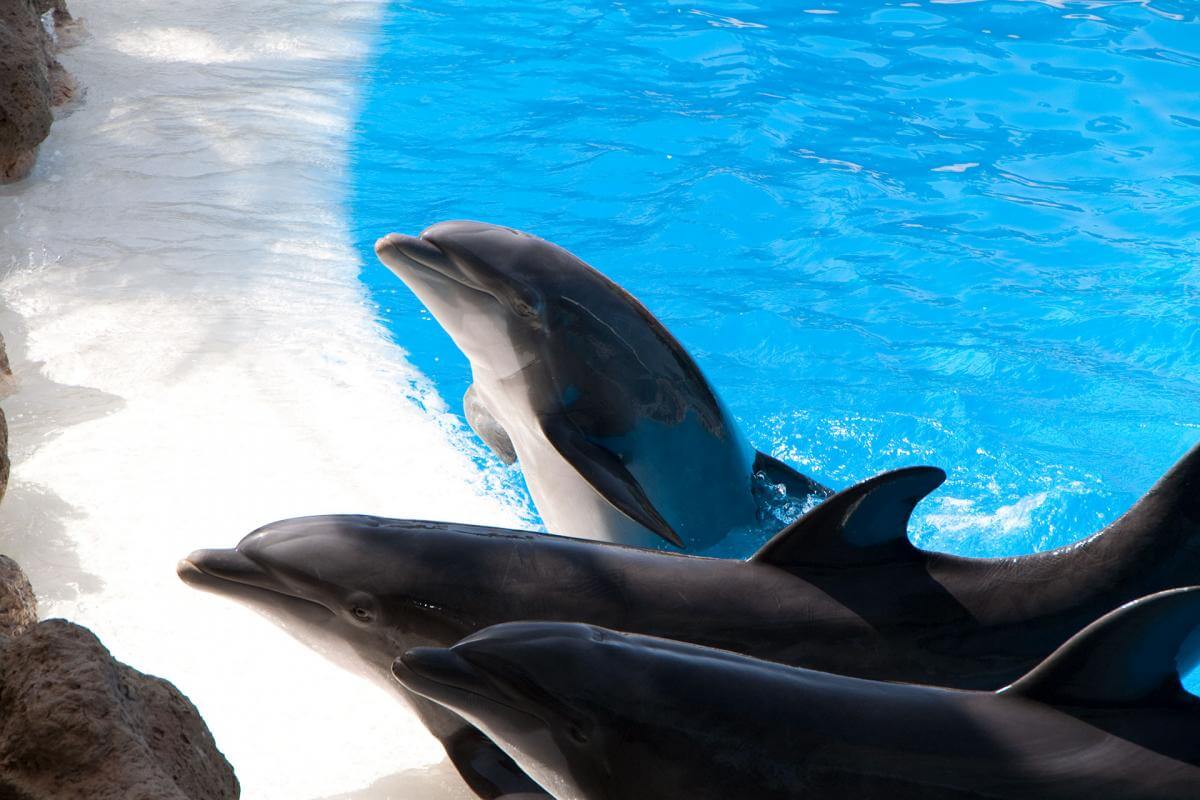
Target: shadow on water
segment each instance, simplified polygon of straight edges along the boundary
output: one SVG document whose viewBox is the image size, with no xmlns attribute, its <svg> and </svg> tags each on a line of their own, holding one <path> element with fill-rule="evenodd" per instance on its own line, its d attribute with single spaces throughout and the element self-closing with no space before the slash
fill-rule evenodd
<svg viewBox="0 0 1200 800">
<path fill-rule="evenodd" d="M 86 568 L 77 552 L 77 544 L 67 533 L 68 524 L 78 524 L 86 515 L 45 486 L 22 478 L 22 464 L 68 428 L 118 410 L 125 402 L 119 397 L 94 389 L 57 383 L 42 372 L 42 365 L 27 359 L 27 331 L 21 316 L 6 306 L 0 306 L 0 324 L 13 374 L 13 393 L 2 401 L 9 427 L 9 454 L 13 464 L 9 484 L 0 507 L 0 550 L 21 564 L 42 603 L 74 600 L 82 594 L 101 592 L 105 582 Z"/>
<path fill-rule="evenodd" d="M 41 485 L 21 483 L 9 487 L 0 516 L 3 533 L 0 548 L 19 563 L 29 578 L 42 605 L 75 600 L 81 595 L 101 592 L 105 586 L 103 580 L 86 569 L 75 549 L 75 542 L 66 534 L 66 521 L 82 519 L 84 514 Z"/>
</svg>

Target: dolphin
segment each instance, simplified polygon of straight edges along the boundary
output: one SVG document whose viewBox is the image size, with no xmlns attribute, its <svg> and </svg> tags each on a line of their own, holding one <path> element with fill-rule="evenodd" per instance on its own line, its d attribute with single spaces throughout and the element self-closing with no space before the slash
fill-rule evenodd
<svg viewBox="0 0 1200 800">
<path fill-rule="evenodd" d="M 517 620 L 574 621 L 725 649 L 781 663 L 867 678 L 918 682 L 973 689 L 994 689 L 1020 677 L 1091 621 L 1124 602 L 1164 589 L 1190 585 L 1200 577 L 1200 447 L 1195 447 L 1115 523 L 1079 543 L 1043 553 L 998 559 L 964 558 L 917 549 L 907 540 L 906 525 L 916 503 L 941 483 L 945 474 L 930 467 L 911 467 L 876 476 L 839 493 L 775 536 L 748 560 L 707 558 L 558 536 L 477 526 L 347 515 L 311 517 L 272 523 L 246 536 L 234 549 L 198 550 L 180 563 L 178 573 L 187 583 L 245 602 L 340 663 L 386 681 L 395 656 L 416 646 L 448 646 L 490 625 Z M 530 790 L 523 773 L 477 730 L 448 711 L 417 698 L 412 703 L 470 786 L 484 798 Z"/>
<path fill-rule="evenodd" d="M 618 285 L 564 249 L 526 233 L 485 223 L 457 221 L 436 224 L 415 237 L 390 233 L 374 246 L 378 257 L 415 293 L 470 361 L 473 381 L 463 400 L 467 421 L 480 437 L 506 464 L 518 460 L 543 521 L 550 532 L 649 547 L 670 545 L 693 552 L 711 547 L 732 531 L 766 525 L 775 530 L 775 487 L 799 508 L 828 496 L 830 490 L 749 445 L 730 413 L 687 352 L 646 308 Z"/>
<path fill-rule="evenodd" d="M 557 800 L 727 800 L 734 797 L 761 800 L 931 800 L 1082 800 L 1089 797 L 1128 800 L 1193 800 L 1200 796 L 1200 699 L 1188 694 L 1180 682 L 1177 658 L 1188 668 L 1197 660 L 1185 641 L 1200 622 L 1200 586 L 1165 591 L 1124 605 L 1083 629 L 1022 678 L 995 693 L 865 680 L 776 664 L 725 651 L 577 623 L 515 621 L 483 630 L 448 648 L 415 648 L 394 663 L 394 675 L 409 690 L 446 705 L 489 735 Z"/>
</svg>

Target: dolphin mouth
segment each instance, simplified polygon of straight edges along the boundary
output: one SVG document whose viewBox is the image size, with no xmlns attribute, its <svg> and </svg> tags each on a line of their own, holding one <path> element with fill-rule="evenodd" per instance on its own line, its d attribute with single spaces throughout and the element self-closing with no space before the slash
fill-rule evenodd
<svg viewBox="0 0 1200 800">
<path fill-rule="evenodd" d="M 374 249 L 378 258 L 402 279 L 406 274 L 430 272 L 468 288 L 479 291 L 478 287 L 471 285 L 446 253 L 433 242 L 423 236 L 415 237 L 392 232 L 376 241 Z"/>
<path fill-rule="evenodd" d="M 379 239 L 375 244 L 375 252 L 382 259 L 391 258 L 437 270 L 446 260 L 445 254 L 433 243 L 421 237 L 414 237 L 396 233 L 391 233 Z"/>
<path fill-rule="evenodd" d="M 451 687 L 478 695 L 488 684 L 485 678 L 477 671 L 473 665 L 450 648 L 426 647 L 419 647 L 408 650 L 393 662 L 392 670 L 397 679 L 406 684 L 415 676 L 422 684 L 428 682 Z"/>
<path fill-rule="evenodd" d="M 185 582 L 202 582 L 213 578 L 223 581 L 231 581 L 244 584 L 259 585 L 270 577 L 265 571 L 246 556 L 235 549 L 204 549 L 195 551 L 178 563 L 177 572 Z"/>
<path fill-rule="evenodd" d="M 451 648 L 419 647 L 407 650 L 392 663 L 392 674 L 404 687 L 415 693 L 460 712 L 469 713 L 469 709 L 480 701 L 507 709 L 511 712 L 539 721 L 540 717 L 513 704 L 487 672 L 482 671 Z"/>
<path fill-rule="evenodd" d="M 296 594 L 247 556 L 235 549 L 202 549 L 194 552 L 178 562 L 176 569 L 178 577 L 185 583 L 195 588 L 248 601 L 256 605 L 285 606 L 293 613 L 316 621 L 333 616 L 333 612 L 322 604 Z"/>
<path fill-rule="evenodd" d="M 227 583 L 234 583 L 278 592 L 283 590 L 272 576 L 247 556 L 235 549 L 204 549 L 195 551 L 178 563 L 177 574 L 186 583 L 204 588 Z"/>
</svg>

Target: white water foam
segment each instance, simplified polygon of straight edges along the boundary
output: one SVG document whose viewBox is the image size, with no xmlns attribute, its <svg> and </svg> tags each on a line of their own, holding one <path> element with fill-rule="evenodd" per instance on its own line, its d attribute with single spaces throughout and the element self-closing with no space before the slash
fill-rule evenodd
<svg viewBox="0 0 1200 800">
<path fill-rule="evenodd" d="M 71 5 L 90 36 L 61 58 L 88 90 L 80 107 L 55 125 L 32 178 L 0 191 L 1 330 L 7 335 L 19 389 L 3 403 L 12 425 L 13 480 L 0 512 L 0 548 L 23 564 L 39 593 L 43 616 L 63 616 L 93 628 L 119 659 L 173 681 L 198 705 L 252 800 L 322 798 L 466 798 L 437 745 L 392 694 L 334 667 L 249 610 L 181 585 L 174 563 L 196 547 L 229 546 L 263 522 L 302 514 L 346 511 L 519 525 L 513 504 L 488 496 L 428 383 L 409 366 L 372 316 L 341 211 L 347 133 L 354 115 L 354 80 L 384 4 L 375 0 L 296 0 L 235 3 L 79 0 Z"/>
</svg>

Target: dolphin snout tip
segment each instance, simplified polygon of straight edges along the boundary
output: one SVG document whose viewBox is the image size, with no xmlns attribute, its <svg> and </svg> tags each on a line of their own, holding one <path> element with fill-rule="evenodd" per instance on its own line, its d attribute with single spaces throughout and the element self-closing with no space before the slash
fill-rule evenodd
<svg viewBox="0 0 1200 800">
<path fill-rule="evenodd" d="M 399 657 L 395 658 L 392 664 L 392 672 L 394 676 L 402 681 L 414 675 L 421 675 L 421 667 L 423 662 L 432 656 L 436 659 L 435 651 L 441 648 L 418 647 L 404 651 Z"/>
<path fill-rule="evenodd" d="M 410 668 L 405 660 L 408 655 L 408 651 L 406 651 L 394 659 L 391 666 L 391 672 L 395 678 L 403 682 L 410 673 Z"/>
<path fill-rule="evenodd" d="M 201 589 L 210 589 L 215 586 L 220 585 L 220 581 L 213 575 L 201 567 L 203 551 L 197 551 L 178 561 L 176 565 L 176 574 L 181 581 L 191 587 Z"/>
<path fill-rule="evenodd" d="M 178 561 L 176 565 L 176 572 L 178 577 L 186 583 L 190 584 L 196 582 L 203 574 L 196 565 L 188 558 L 183 558 Z"/>
<path fill-rule="evenodd" d="M 444 254 L 434 243 L 423 237 L 416 237 L 395 233 L 391 233 L 377 240 L 375 247 L 376 256 L 386 265 L 392 268 L 411 268 L 413 264 L 428 267 L 433 267 L 446 261 Z"/>
<path fill-rule="evenodd" d="M 428 647 L 418 647 L 407 650 L 392 662 L 392 673 L 402 683 L 411 688 L 410 684 L 430 682 L 461 688 L 478 687 L 481 683 L 481 676 L 474 666 L 450 648 Z"/>
<path fill-rule="evenodd" d="M 229 582 L 257 585 L 267 577 L 261 567 L 237 549 L 200 549 L 193 552 L 177 563 L 176 570 L 178 576 L 185 582 L 191 585 L 202 586 L 218 585 Z"/>
<path fill-rule="evenodd" d="M 385 254 L 389 254 L 398 247 L 400 242 L 406 237 L 400 234 L 394 233 L 390 233 L 376 240 L 374 247 L 375 253 L 382 258 Z"/>
<path fill-rule="evenodd" d="M 417 691 L 417 686 L 425 680 L 425 676 L 416 667 L 420 656 L 412 656 L 412 650 L 407 650 L 393 660 L 390 671 L 394 679 L 407 688 L 413 691 Z"/>
</svg>

